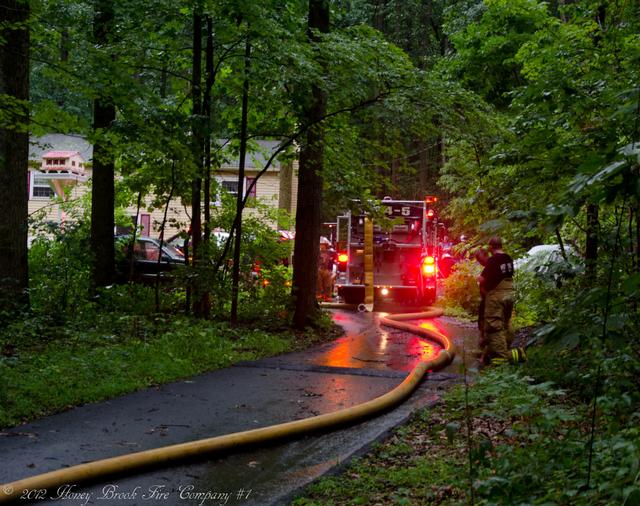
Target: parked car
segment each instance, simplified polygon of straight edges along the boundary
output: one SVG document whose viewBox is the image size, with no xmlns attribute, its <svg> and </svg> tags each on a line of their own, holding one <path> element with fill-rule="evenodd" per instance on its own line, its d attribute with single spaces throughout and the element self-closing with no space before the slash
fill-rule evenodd
<svg viewBox="0 0 640 506">
<path fill-rule="evenodd" d="M 161 250 L 159 239 L 147 237 L 137 237 L 133 246 L 133 270 L 132 281 L 154 281 L 158 272 L 165 279 L 169 277 L 168 273 L 185 264 L 184 254 L 168 243 L 163 243 Z M 115 237 L 116 243 L 116 271 L 118 280 L 126 281 L 130 278 L 131 260 L 129 252 L 131 236 L 121 235 Z"/>
<path fill-rule="evenodd" d="M 229 233 L 224 231 L 214 230 L 211 233 L 211 240 L 215 246 L 215 247 L 220 248 L 224 247 L 225 243 L 229 237 Z M 171 237 L 166 242 L 180 252 L 184 254 L 184 250 L 185 236 L 182 234 L 178 234 Z M 189 243 L 190 255 L 192 254 L 191 247 L 192 249 L 192 241 L 193 240 L 189 239 Z"/>
<path fill-rule="evenodd" d="M 532 274 L 539 278 L 554 282 L 559 285 L 566 279 L 572 277 L 584 271 L 584 266 L 583 261 L 577 253 L 568 245 L 565 246 L 565 259 L 558 245 L 552 244 L 547 245 L 538 245 L 533 247 L 521 258 L 514 260 L 514 266 L 516 271 L 527 272 Z"/>
</svg>

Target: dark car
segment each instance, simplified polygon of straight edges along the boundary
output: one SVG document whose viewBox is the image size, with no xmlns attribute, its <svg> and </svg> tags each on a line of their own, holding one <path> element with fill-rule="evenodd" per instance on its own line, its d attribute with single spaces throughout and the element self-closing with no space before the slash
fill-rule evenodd
<svg viewBox="0 0 640 506">
<path fill-rule="evenodd" d="M 162 243 L 162 251 L 158 239 L 147 237 L 137 237 L 133 245 L 133 272 L 131 272 L 131 258 L 129 252 L 131 236 L 116 236 L 116 268 L 118 280 L 125 281 L 130 278 L 134 281 L 154 281 L 158 272 L 163 279 L 170 278 L 170 272 L 186 264 L 184 254 L 168 243 Z"/>
</svg>

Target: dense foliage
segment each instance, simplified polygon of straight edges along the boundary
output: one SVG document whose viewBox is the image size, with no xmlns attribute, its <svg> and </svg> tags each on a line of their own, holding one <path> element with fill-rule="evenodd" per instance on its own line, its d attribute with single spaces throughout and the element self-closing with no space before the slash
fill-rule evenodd
<svg viewBox="0 0 640 506">
<path fill-rule="evenodd" d="M 465 127 L 446 130 L 445 162 L 438 181 L 444 195 L 449 195 L 446 211 L 451 220 L 452 236 L 467 234 L 471 251 L 496 232 L 506 238 L 506 249 L 518 259 L 516 323 L 526 326 L 533 359 L 523 371 L 500 370 L 482 374 L 477 384 L 452 399 L 453 410 L 444 425 L 426 430 L 458 441 L 460 451 L 441 451 L 441 459 L 459 458 L 454 467 L 433 465 L 412 456 L 425 439 L 419 430 L 376 455 L 347 473 L 349 484 L 343 488 L 340 480 L 324 482 L 311 492 L 318 500 L 350 505 L 363 502 L 527 504 L 638 504 L 638 420 L 640 409 L 637 368 L 640 363 L 640 313 L 637 305 L 640 286 L 640 6 L 635 2 L 608 1 L 542 2 L 531 0 L 470 0 L 447 3 L 427 2 L 433 19 L 439 19 L 445 41 L 443 53 L 421 51 L 430 75 L 436 75 L 476 98 L 473 109 L 454 101 L 452 110 Z M 478 266 L 464 261 L 446 282 L 442 301 L 474 313 L 478 295 L 474 281 Z M 414 34 L 417 26 L 407 22 L 400 31 L 395 21 L 402 17 L 391 2 L 354 2 L 360 16 L 367 17 L 392 40 L 402 40 L 403 29 Z M 464 454 L 472 456 L 471 483 L 456 479 L 454 470 L 466 465 Z M 469 404 L 474 414 L 470 424 L 476 436 L 472 443 L 453 436 L 469 423 Z M 455 115 L 431 117 L 440 130 L 453 126 Z M 497 440 L 482 433 L 488 420 L 503 429 Z M 553 255 L 526 254 L 535 245 L 546 245 Z M 422 27 L 422 40 L 429 40 L 430 29 Z M 373 468 L 389 465 L 382 473 Z M 435 483 L 429 491 L 422 483 Z"/>
<path fill-rule="evenodd" d="M 270 225 L 290 218 L 271 215 L 257 203 L 251 218 L 229 198 L 221 212 L 210 214 L 208 203 L 219 190 L 212 176 L 225 157 L 237 157 L 244 142 L 259 138 L 277 140 L 282 156 L 291 161 L 309 133 L 321 123 L 324 147 L 321 174 L 326 218 L 333 218 L 351 199 L 389 196 L 411 198 L 438 193 L 446 204 L 445 219 L 452 236 L 468 235 L 470 250 L 497 232 L 506 238 L 506 250 L 520 258 L 533 246 L 556 244 L 559 258 L 518 267 L 517 322 L 528 326 L 541 351 L 526 375 L 501 371 L 483 377 L 471 401 L 491 407 L 490 417 L 512 423 L 507 439 L 519 447 L 496 446 L 489 462 L 478 456 L 475 490 L 487 503 L 592 501 L 637 503 L 638 369 L 640 358 L 640 7 L 636 1 L 610 0 L 541 1 L 533 0 L 358 0 L 312 4 L 332 8 L 328 32 L 308 31 L 308 3 L 300 1 L 97 1 L 46 0 L 30 3 L 30 21 L 0 24 L 0 45 L 9 47 L 7 33 L 28 29 L 31 37 L 30 132 L 71 132 L 86 135 L 117 171 L 116 208 L 146 197 L 160 210 L 176 197 L 204 220 L 203 246 L 197 246 L 194 263 L 172 284 L 151 289 L 130 284 L 97 286 L 91 275 L 94 258 L 87 254 L 92 224 L 86 207 L 62 228 L 36 223 L 43 232 L 29 251 L 30 305 L 3 305 L 0 314 L 0 367 L 15 367 L 22 350 L 53 344 L 71 329 L 89 329 L 114 313 L 127 325 L 113 328 L 119 339 L 137 339 L 138 319 L 175 318 L 181 327 L 190 325 L 183 312 L 222 321 L 237 294 L 244 322 L 289 323 L 291 271 L 280 262 L 290 254 L 290 246 L 279 242 Z M 474 278 L 478 267 L 467 261 L 447 281 L 445 299 L 472 313 L 477 301 Z M 26 101 L 0 88 L 0 133 L 25 131 Z M 235 292 L 229 272 L 232 249 L 205 238 L 215 226 L 232 232 L 242 220 L 240 281 Z M 95 104 L 114 109 L 115 120 L 106 125 L 95 125 Z M 321 117 L 309 122 L 314 96 L 326 98 Z M 27 226 L 22 202 L 11 210 Z M 548 497 L 536 487 L 550 474 Z M 25 253 L 5 246 L 12 260 Z M 529 483 L 521 472 L 533 468 Z"/>
</svg>

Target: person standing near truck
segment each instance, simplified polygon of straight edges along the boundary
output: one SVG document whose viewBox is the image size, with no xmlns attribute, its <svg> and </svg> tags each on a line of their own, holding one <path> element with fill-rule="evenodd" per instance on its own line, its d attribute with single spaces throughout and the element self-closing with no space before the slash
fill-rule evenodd
<svg viewBox="0 0 640 506">
<path fill-rule="evenodd" d="M 479 280 L 478 284 L 480 295 L 480 301 L 478 309 L 478 327 L 480 336 L 479 343 L 479 347 L 482 352 L 481 362 L 485 361 L 487 343 L 485 337 L 485 322 L 484 318 L 485 312 L 485 306 L 486 290 L 482 283 Z M 489 258 L 489 254 L 486 249 L 481 248 L 476 251 L 475 256 L 476 261 L 485 269 Z"/>
<path fill-rule="evenodd" d="M 484 327 L 484 338 L 486 342 L 486 352 L 485 359 L 492 362 L 496 359 L 510 360 L 509 350 L 512 340 L 512 335 L 510 324 L 515 298 L 515 292 L 513 282 L 514 268 L 512 258 L 503 251 L 502 238 L 495 236 L 489 240 L 489 249 L 491 256 L 487 261 L 486 265 L 478 279 L 480 286 L 484 288 L 485 294 Z"/>
<path fill-rule="evenodd" d="M 322 301 L 331 301 L 333 297 L 333 288 L 335 276 L 333 271 L 336 257 L 336 254 L 330 243 L 325 237 L 321 237 L 320 243 L 319 266 L 317 281 L 317 297 Z"/>
</svg>

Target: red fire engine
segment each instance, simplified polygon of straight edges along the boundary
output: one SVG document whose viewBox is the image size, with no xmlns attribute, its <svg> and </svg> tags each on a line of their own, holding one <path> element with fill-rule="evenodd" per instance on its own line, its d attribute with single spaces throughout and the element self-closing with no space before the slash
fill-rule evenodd
<svg viewBox="0 0 640 506">
<path fill-rule="evenodd" d="M 381 201 L 384 210 L 385 220 L 373 220 L 373 279 L 375 300 L 390 300 L 431 304 L 435 301 L 438 272 L 437 262 L 438 248 L 438 231 L 437 214 L 434 208 L 437 197 L 428 197 L 423 201 L 393 200 L 386 198 Z M 337 241 L 338 265 L 336 283 L 338 295 L 347 303 L 361 304 L 365 297 L 365 227 L 366 215 L 348 212 L 337 218 Z"/>
</svg>

